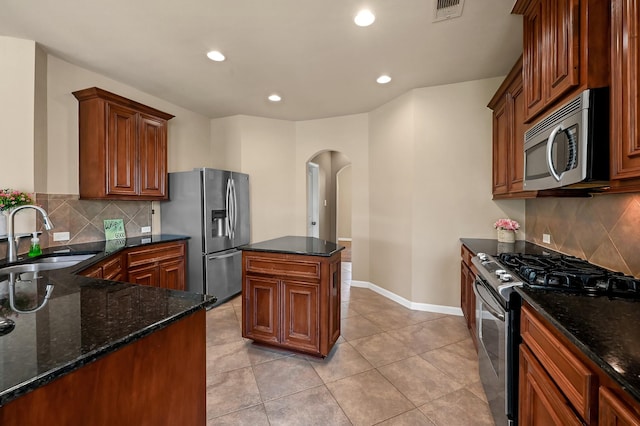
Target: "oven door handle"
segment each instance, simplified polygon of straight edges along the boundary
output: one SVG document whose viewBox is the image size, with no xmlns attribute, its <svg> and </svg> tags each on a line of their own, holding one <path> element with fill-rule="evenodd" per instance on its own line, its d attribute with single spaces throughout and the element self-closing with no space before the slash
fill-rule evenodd
<svg viewBox="0 0 640 426">
<path fill-rule="evenodd" d="M 491 308 L 491 304 L 482 296 L 478 289 L 478 286 L 481 285 L 476 279 L 473 284 L 474 293 L 475 293 L 478 298 L 482 301 L 485 306 L 486 310 L 493 316 L 503 322 L 505 321 L 505 317 L 504 313 L 501 313 Z"/>
</svg>

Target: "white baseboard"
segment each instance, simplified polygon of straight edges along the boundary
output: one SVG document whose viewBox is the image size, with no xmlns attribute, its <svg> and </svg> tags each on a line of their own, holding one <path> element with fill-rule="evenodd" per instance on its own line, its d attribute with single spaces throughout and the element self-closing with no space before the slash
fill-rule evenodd
<svg viewBox="0 0 640 426">
<path fill-rule="evenodd" d="M 431 312 L 447 314 L 451 315 L 462 316 L 462 312 L 461 308 L 442 305 L 437 305 L 413 302 L 385 289 L 366 281 L 351 280 L 351 286 L 363 288 L 367 288 L 401 305 L 409 309 L 414 310 Z"/>
</svg>

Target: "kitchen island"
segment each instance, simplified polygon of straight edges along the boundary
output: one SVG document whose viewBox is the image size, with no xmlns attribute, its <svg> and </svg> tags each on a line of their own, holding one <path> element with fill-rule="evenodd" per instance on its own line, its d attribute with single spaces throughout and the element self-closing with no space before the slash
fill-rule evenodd
<svg viewBox="0 0 640 426">
<path fill-rule="evenodd" d="M 341 245 L 311 237 L 288 236 L 240 247 L 243 252 L 242 273 L 243 288 L 242 293 L 242 336 L 256 342 L 302 352 L 317 356 L 327 356 L 340 336 L 341 290 Z"/>
<path fill-rule="evenodd" d="M 32 313 L 16 313 L 8 304 L 8 276 L 0 276 L 0 315 L 15 321 L 15 329 L 0 337 L 0 425 L 46 424 L 50 425 L 65 424 L 206 424 L 206 392 L 205 309 L 215 302 L 215 298 L 179 291 L 82 276 L 77 273 L 127 248 L 185 240 L 180 236 L 154 236 L 126 240 L 118 248 L 101 242 L 45 249 L 43 256 L 67 254 L 95 254 L 91 258 L 69 268 L 20 275 L 22 282 L 14 284 L 18 295 L 15 306 L 26 312 L 42 304 L 42 309 Z M 51 296 L 45 303 L 43 297 L 47 283 L 54 285 Z"/>
</svg>

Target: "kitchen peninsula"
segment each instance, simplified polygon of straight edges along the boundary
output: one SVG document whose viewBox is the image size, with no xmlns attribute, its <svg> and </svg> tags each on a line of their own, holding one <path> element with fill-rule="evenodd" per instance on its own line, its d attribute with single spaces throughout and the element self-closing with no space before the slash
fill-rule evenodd
<svg viewBox="0 0 640 426">
<path fill-rule="evenodd" d="M 0 425 L 35 424 L 61 425 L 66 424 L 108 425 L 113 424 L 206 424 L 206 392 L 205 309 L 213 305 L 215 298 L 148 285 L 139 285 L 88 276 L 82 273 L 110 259 L 121 257 L 130 250 L 152 249 L 160 245 L 184 243 L 184 236 L 156 235 L 145 238 L 130 238 L 117 247 L 103 242 L 82 244 L 45 249 L 42 257 L 81 254 L 94 254 L 91 258 L 68 268 L 56 270 L 42 270 L 34 274 L 22 274 L 14 287 L 30 300 L 16 300 L 16 306 L 27 311 L 40 304 L 45 305 L 36 313 L 16 313 L 8 305 L 9 276 L 0 269 L 0 317 L 7 317 L 15 322 L 15 329 L 0 337 Z M 44 303 L 43 296 L 47 284 L 53 284 L 52 296 Z M 16 264 L 32 261 L 28 259 Z"/>
<path fill-rule="evenodd" d="M 242 336 L 256 342 L 298 351 L 323 357 L 328 355 L 340 335 L 341 262 L 340 251 L 345 248 L 334 243 L 311 237 L 288 236 L 240 247 L 243 252 L 242 283 Z"/>
</svg>

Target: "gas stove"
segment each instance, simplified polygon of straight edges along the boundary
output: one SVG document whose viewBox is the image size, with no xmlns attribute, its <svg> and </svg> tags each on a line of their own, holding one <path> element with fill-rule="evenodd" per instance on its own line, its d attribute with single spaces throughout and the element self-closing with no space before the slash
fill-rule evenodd
<svg viewBox="0 0 640 426">
<path fill-rule="evenodd" d="M 498 256 L 498 262 L 521 279 L 525 287 L 540 289 L 561 291 L 592 295 L 605 295 L 615 297 L 635 298 L 640 300 L 640 280 L 635 278 L 594 265 L 584 260 L 571 256 L 558 254 L 550 255 L 538 255 L 511 253 L 503 253 Z"/>
</svg>

